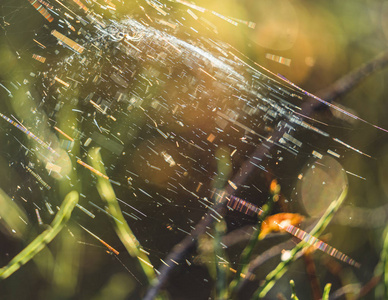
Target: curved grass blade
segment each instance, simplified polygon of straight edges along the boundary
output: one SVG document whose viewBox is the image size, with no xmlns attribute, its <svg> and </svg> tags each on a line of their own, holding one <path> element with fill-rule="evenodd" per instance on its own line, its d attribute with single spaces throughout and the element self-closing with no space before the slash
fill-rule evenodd
<svg viewBox="0 0 388 300">
<path fill-rule="evenodd" d="M 11 275 L 31 259 L 44 248 L 47 244 L 51 242 L 62 229 L 66 222 L 68 221 L 75 206 L 78 202 L 78 193 L 75 191 L 71 191 L 73 192 L 68 193 L 63 202 L 51 225 L 51 228 L 47 229 L 37 237 L 17 255 L 4 267 L 0 269 L 0 279 L 5 279 Z"/>
<path fill-rule="evenodd" d="M 94 148 L 89 151 L 88 156 L 90 165 L 99 173 L 103 175 L 98 176 L 97 189 L 100 196 L 107 204 L 110 214 L 114 217 L 115 225 L 115 231 L 128 252 L 131 256 L 137 259 L 150 284 L 155 277 L 154 267 L 150 262 L 146 254 L 140 251 L 140 244 L 125 220 L 117 200 L 112 186 L 107 176 L 103 165 L 101 156 L 99 152 L 100 148 Z"/>
</svg>

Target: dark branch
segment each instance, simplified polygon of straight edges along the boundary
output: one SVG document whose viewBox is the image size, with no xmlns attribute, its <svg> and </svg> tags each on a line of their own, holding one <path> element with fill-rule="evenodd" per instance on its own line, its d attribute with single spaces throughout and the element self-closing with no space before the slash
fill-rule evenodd
<svg viewBox="0 0 388 300">
<path fill-rule="evenodd" d="M 388 65 L 388 51 L 379 54 L 374 58 L 370 61 L 364 64 L 358 68 L 337 80 L 333 84 L 317 93 L 317 96 L 329 102 L 331 102 L 345 95 L 362 82 L 362 81 L 375 72 L 382 69 Z"/>
<path fill-rule="evenodd" d="M 149 300 L 154 299 L 157 295 L 159 291 L 167 281 L 172 271 L 177 265 L 170 263 L 172 259 L 180 264 L 195 247 L 198 237 L 206 232 L 207 228 L 214 222 L 214 218 L 208 212 L 190 234 L 181 242 L 173 247 L 170 253 L 165 260 L 169 266 L 163 265 L 157 282 L 149 289 L 144 299 Z M 317 94 L 321 98 L 330 102 L 346 94 L 368 76 L 374 72 L 383 68 L 388 64 L 388 52 L 379 55 L 374 59 L 352 72 L 338 80 L 331 86 Z M 261 145 L 257 147 L 253 154 L 243 164 L 232 180 L 238 186 L 242 185 L 255 169 L 253 162 L 260 158 L 264 161 L 268 158 L 264 155 L 269 152 L 283 135 L 286 129 L 284 128 L 274 133 L 270 141 L 263 142 L 266 146 Z M 310 116 L 313 112 L 321 103 L 311 99 L 304 102 L 302 106 L 301 115 Z M 217 204 L 212 208 L 222 215 L 225 214 L 225 204 Z M 229 185 L 224 191 L 230 195 L 235 192 Z"/>
</svg>

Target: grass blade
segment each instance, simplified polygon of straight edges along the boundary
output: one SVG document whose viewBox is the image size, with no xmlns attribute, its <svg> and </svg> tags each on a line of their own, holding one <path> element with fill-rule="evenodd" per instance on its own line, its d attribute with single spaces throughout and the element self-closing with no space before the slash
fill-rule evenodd
<svg viewBox="0 0 388 300">
<path fill-rule="evenodd" d="M 91 166 L 104 176 L 98 176 L 97 189 L 100 196 L 107 204 L 110 214 L 114 217 L 115 227 L 115 231 L 128 252 L 131 256 L 137 259 L 149 283 L 151 283 L 155 277 L 154 268 L 150 262 L 147 255 L 140 251 L 140 244 L 125 220 L 115 195 L 112 185 L 107 178 L 100 153 L 100 148 L 94 148 L 89 151 L 88 159 Z"/>
<path fill-rule="evenodd" d="M 287 270 L 289 265 L 294 261 L 300 251 L 305 247 L 310 245 L 304 242 L 300 242 L 290 253 L 290 257 L 286 260 L 279 263 L 277 267 L 271 272 L 267 276 L 264 283 L 257 289 L 255 293 L 253 298 L 256 299 L 263 298 L 274 285 L 278 279 L 282 277 Z M 325 229 L 333 217 L 335 213 L 341 205 L 346 197 L 348 191 L 348 187 L 346 186 L 337 200 L 332 202 L 332 203 L 315 226 L 310 233 L 313 236 L 319 236 Z"/>
<path fill-rule="evenodd" d="M 49 243 L 54 239 L 56 235 L 60 232 L 67 221 L 68 221 L 75 206 L 78 202 L 79 197 L 77 191 L 71 191 L 65 198 L 49 229 L 46 230 L 38 236 L 27 246 L 17 255 L 4 267 L 0 269 L 0 279 L 4 279 L 10 276 L 22 266 L 34 257 L 38 253 Z"/>
</svg>

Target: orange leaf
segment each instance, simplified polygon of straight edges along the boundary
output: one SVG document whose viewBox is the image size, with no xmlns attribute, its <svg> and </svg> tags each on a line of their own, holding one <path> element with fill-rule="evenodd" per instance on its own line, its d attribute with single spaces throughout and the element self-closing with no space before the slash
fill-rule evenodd
<svg viewBox="0 0 388 300">
<path fill-rule="evenodd" d="M 292 225 L 296 226 L 301 223 L 304 219 L 304 216 L 301 215 L 296 213 L 277 213 L 279 214 L 272 215 L 267 217 L 263 222 L 261 227 L 261 231 L 259 237 L 259 239 L 263 239 L 266 235 L 272 232 L 283 231 L 285 230 L 279 227 L 279 223 L 280 224 L 284 227 L 286 227 L 286 225 Z"/>
</svg>

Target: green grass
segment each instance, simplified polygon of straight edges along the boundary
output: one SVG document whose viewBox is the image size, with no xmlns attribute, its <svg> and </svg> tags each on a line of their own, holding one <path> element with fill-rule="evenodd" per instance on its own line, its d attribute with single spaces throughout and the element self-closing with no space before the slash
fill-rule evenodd
<svg viewBox="0 0 388 300">
<path fill-rule="evenodd" d="M 70 218 L 72 212 L 75 206 L 78 202 L 79 197 L 77 191 L 71 191 L 65 198 L 49 229 L 47 229 L 37 237 L 17 255 L 4 267 L 0 269 L 0 279 L 4 279 L 8 277 L 18 270 L 21 266 L 25 264 L 30 260 L 38 253 L 58 235 L 63 228 L 66 223 Z"/>
<path fill-rule="evenodd" d="M 310 245 L 302 241 L 292 250 L 288 259 L 279 263 L 277 267 L 267 275 L 264 282 L 255 292 L 253 299 L 259 299 L 265 297 L 266 295 L 280 278 L 285 274 L 288 269 L 290 265 L 296 258 L 299 253 L 306 247 L 310 246 Z M 341 205 L 346 197 L 348 190 L 347 186 L 342 192 L 338 199 L 332 203 L 320 219 L 316 225 L 311 231 L 310 234 L 314 236 L 319 236 L 325 229 L 330 222 L 334 215 Z"/>
</svg>

